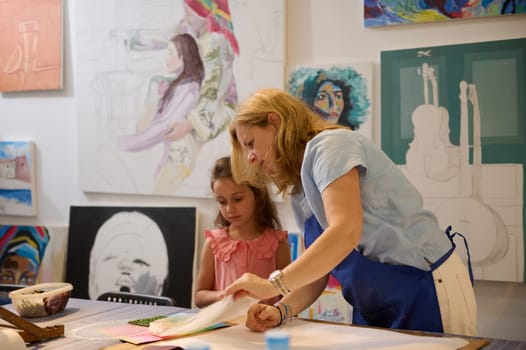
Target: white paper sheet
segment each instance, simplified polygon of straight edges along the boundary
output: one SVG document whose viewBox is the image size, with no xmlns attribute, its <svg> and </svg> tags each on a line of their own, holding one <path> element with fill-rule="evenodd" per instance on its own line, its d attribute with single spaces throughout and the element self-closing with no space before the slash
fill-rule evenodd
<svg viewBox="0 0 526 350">
<path fill-rule="evenodd" d="M 449 350 L 458 349 L 468 344 L 466 340 L 456 337 L 417 336 L 386 330 L 314 322 L 295 319 L 294 321 L 279 328 L 289 333 L 290 337 L 290 345 L 292 349 L 303 350 L 351 350 L 355 349 L 378 350 Z M 193 341 L 202 341 L 211 345 L 211 350 L 265 350 L 264 334 L 250 331 L 243 325 L 235 326 L 196 335 L 189 338 L 171 340 L 151 344 L 148 349 L 153 350 L 158 346 L 160 350 L 163 346 L 170 345 L 185 347 Z"/>
<path fill-rule="evenodd" d="M 248 310 L 251 305 L 257 302 L 257 299 L 246 297 L 240 298 L 234 301 L 233 296 L 229 296 L 202 309 L 195 315 L 183 321 L 179 319 L 169 317 L 152 322 L 149 327 L 149 331 L 154 334 L 162 337 L 177 336 L 194 333 L 205 329 L 215 324 L 234 320 L 246 315 Z"/>
</svg>

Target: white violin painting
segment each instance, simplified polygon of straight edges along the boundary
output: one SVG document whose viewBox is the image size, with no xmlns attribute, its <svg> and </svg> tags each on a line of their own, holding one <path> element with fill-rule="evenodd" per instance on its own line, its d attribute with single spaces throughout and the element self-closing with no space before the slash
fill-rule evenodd
<svg viewBox="0 0 526 350">
<path fill-rule="evenodd" d="M 424 104 L 417 106 L 411 115 L 414 137 L 406 154 L 406 165 L 400 166 L 412 182 L 422 193 L 425 207 L 437 215 L 441 227 L 452 226 L 453 230 L 464 234 L 468 241 L 474 275 L 475 279 L 523 282 L 524 254 L 524 242 L 522 217 L 523 169 L 522 164 L 482 164 L 481 114 L 476 86 L 465 81 L 459 81 L 460 117 L 460 141 L 458 146 L 450 143 L 449 111 L 438 103 L 438 80 L 433 67 L 424 62 L 417 72 L 423 79 Z M 467 261 L 467 255 L 463 243 L 455 239 L 459 253 Z M 431 86 L 433 99 L 430 103 L 429 86 Z"/>
</svg>

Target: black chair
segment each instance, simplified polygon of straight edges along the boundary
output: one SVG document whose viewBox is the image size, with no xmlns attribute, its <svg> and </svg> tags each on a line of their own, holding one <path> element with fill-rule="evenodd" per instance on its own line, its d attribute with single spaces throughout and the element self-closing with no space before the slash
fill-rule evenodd
<svg viewBox="0 0 526 350">
<path fill-rule="evenodd" d="M 120 303 L 139 304 L 149 305 L 168 306 L 175 306 L 175 301 L 171 297 L 140 294 L 124 292 L 105 292 L 98 297 L 97 300 L 102 301 L 116 302 Z"/>
<path fill-rule="evenodd" d="M 27 285 L 11 284 L 0 284 L 0 305 L 8 304 L 12 302 L 11 301 L 9 297 L 9 293 L 12 291 L 23 288 L 28 287 Z"/>
</svg>

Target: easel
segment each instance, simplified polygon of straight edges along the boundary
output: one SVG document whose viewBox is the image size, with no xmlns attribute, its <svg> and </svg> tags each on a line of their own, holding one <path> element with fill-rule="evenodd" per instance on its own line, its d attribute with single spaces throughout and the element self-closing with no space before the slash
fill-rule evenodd
<svg viewBox="0 0 526 350">
<path fill-rule="evenodd" d="M 57 325 L 49 327 L 42 328 L 10 311 L 1 306 L 0 307 L 0 317 L 18 328 L 18 332 L 26 343 L 29 343 L 44 340 L 55 338 L 64 335 L 64 325 Z"/>
</svg>

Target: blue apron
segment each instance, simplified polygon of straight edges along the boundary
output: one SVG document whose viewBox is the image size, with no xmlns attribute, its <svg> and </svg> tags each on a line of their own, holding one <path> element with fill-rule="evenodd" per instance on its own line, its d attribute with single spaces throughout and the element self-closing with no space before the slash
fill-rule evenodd
<svg viewBox="0 0 526 350">
<path fill-rule="evenodd" d="M 353 306 L 353 324 L 365 325 L 397 329 L 421 330 L 442 333 L 443 329 L 439 306 L 432 271 L 438 267 L 451 255 L 455 248 L 449 228 L 446 232 L 452 244 L 452 248 L 437 261 L 431 265 L 431 271 L 424 271 L 411 266 L 395 265 L 373 261 L 365 257 L 356 249 L 330 272 L 338 280 L 342 287 L 342 294 L 346 301 Z M 308 248 L 324 231 L 313 214 L 305 223 L 305 244 Z"/>
</svg>

